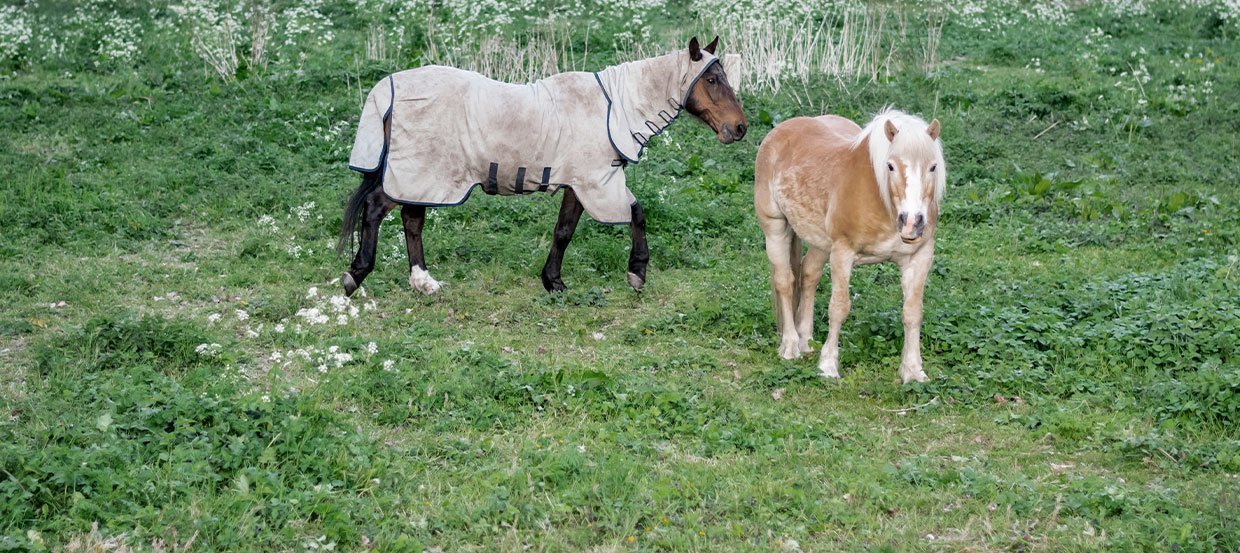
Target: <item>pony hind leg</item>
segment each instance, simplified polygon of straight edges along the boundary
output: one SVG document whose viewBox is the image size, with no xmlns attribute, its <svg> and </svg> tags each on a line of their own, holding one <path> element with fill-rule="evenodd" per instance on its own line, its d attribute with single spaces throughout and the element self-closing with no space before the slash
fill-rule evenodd
<svg viewBox="0 0 1240 553">
<path fill-rule="evenodd" d="M 409 263 L 410 276 L 409 281 L 411 287 L 427 295 L 431 295 L 439 291 L 441 284 L 431 276 L 425 263 L 422 233 L 425 221 L 426 207 L 417 205 L 404 205 L 401 210 L 401 214 Z"/>
<path fill-rule="evenodd" d="M 796 240 L 792 228 L 783 220 L 759 219 L 765 236 L 766 252 L 770 264 L 773 301 L 777 329 L 780 335 L 779 355 L 785 359 L 796 359 L 801 354 L 794 316 L 797 274 L 793 271 L 792 246 Z"/>
<path fill-rule="evenodd" d="M 553 235 L 553 241 L 545 264 L 541 272 L 541 278 L 545 289 L 549 292 L 558 292 L 567 290 L 561 278 L 561 270 L 564 254 L 571 240 L 584 208 L 571 188 L 565 188 L 564 195 Z"/>
<path fill-rule="evenodd" d="M 627 273 L 626 277 L 629 284 L 634 290 L 641 290 L 646 281 L 646 270 L 649 259 L 649 250 L 645 232 L 645 218 L 644 211 L 639 203 L 633 202 L 631 210 L 631 221 L 630 225 L 631 237 L 631 247 Z"/>
<path fill-rule="evenodd" d="M 354 220 L 358 226 L 359 247 L 348 271 L 342 275 L 342 282 L 347 296 L 351 296 L 362 284 L 374 267 L 380 224 L 384 218 L 396 205 L 383 191 L 381 186 L 376 186 L 366 180 L 367 175 L 346 210 L 345 231 L 351 231 L 349 226 Z"/>
</svg>

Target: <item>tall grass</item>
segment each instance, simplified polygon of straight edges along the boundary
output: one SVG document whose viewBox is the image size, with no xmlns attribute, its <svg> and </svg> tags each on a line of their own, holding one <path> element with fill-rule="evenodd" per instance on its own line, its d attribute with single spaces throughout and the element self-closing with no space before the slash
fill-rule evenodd
<svg viewBox="0 0 1240 553">
<path fill-rule="evenodd" d="M 427 47 L 423 55 L 427 63 L 450 66 L 474 71 L 500 81 L 519 83 L 529 82 L 561 72 L 586 69 L 585 59 L 588 51 L 578 52 L 573 45 L 572 35 L 570 29 L 552 25 L 542 26 L 531 35 L 519 40 L 515 37 L 500 35 L 475 36 L 467 35 L 463 37 L 437 32 L 432 24 L 427 30 Z"/>
<path fill-rule="evenodd" d="M 743 91 L 774 94 L 790 82 L 806 87 L 812 79 L 823 74 L 838 78 L 874 80 L 883 70 L 888 61 L 883 36 L 886 18 L 883 12 L 870 9 L 844 11 L 838 18 L 822 18 L 806 17 L 800 20 L 781 20 L 767 19 L 732 23 L 721 20 L 706 19 L 704 23 L 729 39 L 729 51 L 739 54 L 742 61 Z"/>
</svg>

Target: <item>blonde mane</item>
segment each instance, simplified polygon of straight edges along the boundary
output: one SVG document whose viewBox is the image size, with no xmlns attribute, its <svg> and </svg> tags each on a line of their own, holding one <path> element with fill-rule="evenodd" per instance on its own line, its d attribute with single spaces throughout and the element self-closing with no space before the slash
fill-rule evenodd
<svg viewBox="0 0 1240 553">
<path fill-rule="evenodd" d="M 910 156 L 935 159 L 941 168 L 935 174 L 935 201 L 940 203 L 944 194 L 946 179 L 946 169 L 940 141 L 936 139 L 932 140 L 927 132 L 928 124 L 921 118 L 893 108 L 887 105 L 866 125 L 853 141 L 852 148 L 857 149 L 867 142 L 872 168 L 883 204 L 888 210 L 892 210 L 888 181 L 887 160 L 893 153 L 898 157 Z M 887 120 L 892 121 L 901 134 L 910 131 L 919 131 L 912 136 L 925 136 L 924 140 L 900 141 L 902 146 L 899 152 L 891 152 L 891 144 L 883 130 Z"/>
</svg>

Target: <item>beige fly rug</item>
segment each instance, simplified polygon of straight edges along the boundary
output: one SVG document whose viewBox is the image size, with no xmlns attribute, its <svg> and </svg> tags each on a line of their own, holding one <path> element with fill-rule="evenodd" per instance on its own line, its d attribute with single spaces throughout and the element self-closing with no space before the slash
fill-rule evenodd
<svg viewBox="0 0 1240 553">
<path fill-rule="evenodd" d="M 363 172 L 382 171 L 383 192 L 399 203 L 432 206 L 462 204 L 477 185 L 487 194 L 514 195 L 571 187 L 591 217 L 601 223 L 629 223 L 635 198 L 625 183 L 624 164 L 637 162 L 649 140 L 677 118 L 694 83 L 717 58 L 704 50 L 700 60 L 692 61 L 686 49 L 666 55 L 612 66 L 596 73 L 580 72 L 561 73 L 529 84 L 510 84 L 491 80 L 477 73 L 441 66 L 428 66 L 395 73 L 379 82 L 367 95 L 350 159 L 350 168 Z M 390 123 L 390 132 L 385 133 L 385 122 Z"/>
</svg>

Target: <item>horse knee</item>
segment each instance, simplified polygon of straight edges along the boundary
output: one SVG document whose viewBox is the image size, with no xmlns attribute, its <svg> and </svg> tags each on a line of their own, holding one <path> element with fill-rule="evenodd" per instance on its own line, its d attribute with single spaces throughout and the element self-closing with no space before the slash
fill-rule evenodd
<svg viewBox="0 0 1240 553">
<path fill-rule="evenodd" d="M 576 229 L 557 227 L 553 234 L 555 242 L 561 244 L 569 242 L 574 235 Z"/>
</svg>

